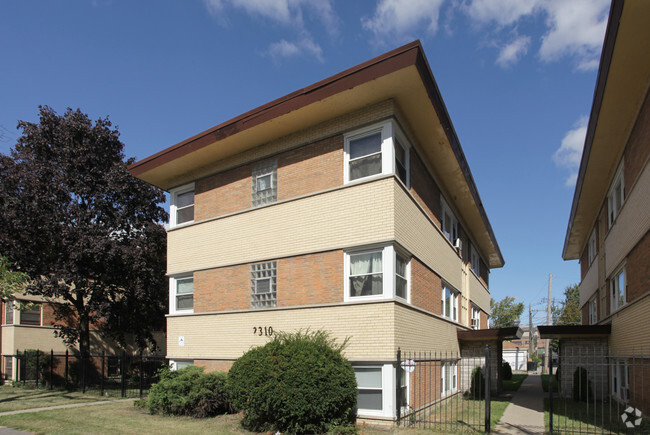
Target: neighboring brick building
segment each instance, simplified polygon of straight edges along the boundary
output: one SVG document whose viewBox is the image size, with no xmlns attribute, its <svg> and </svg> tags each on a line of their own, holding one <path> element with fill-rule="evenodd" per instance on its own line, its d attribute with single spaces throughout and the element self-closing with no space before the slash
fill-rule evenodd
<svg viewBox="0 0 650 435">
<path fill-rule="evenodd" d="M 607 356 L 634 353 L 650 356 L 650 329 L 642 324 L 650 318 L 650 135 L 650 57 L 647 50 L 650 39 L 650 2 L 643 0 L 615 0 L 612 5 L 585 143 L 563 251 L 564 260 L 580 259 L 580 302 L 583 325 L 605 325 L 611 333 L 605 343 Z M 629 398 L 628 386 L 647 384 L 650 377 L 648 369 L 627 370 L 627 358 L 621 358 L 612 365 L 609 375 L 611 394 L 625 401 Z M 646 399 L 645 413 L 650 409 Z M 571 329 L 573 339 L 577 330 Z"/>
<path fill-rule="evenodd" d="M 490 306 L 489 269 L 503 266 L 504 261 L 456 135 L 419 42 L 414 42 L 246 113 L 130 166 L 134 176 L 171 192 L 171 205 L 168 238 L 168 274 L 170 278 L 170 313 L 167 319 L 167 355 L 178 367 L 190 363 L 224 371 L 250 347 L 264 344 L 275 330 L 325 329 L 340 341 L 350 338 L 346 353 L 359 375 L 359 415 L 370 418 L 395 419 L 396 349 L 459 352 L 457 330 L 487 328 Z M 437 377 L 446 379 L 440 395 L 458 389 L 456 363 L 445 363 Z"/>
</svg>

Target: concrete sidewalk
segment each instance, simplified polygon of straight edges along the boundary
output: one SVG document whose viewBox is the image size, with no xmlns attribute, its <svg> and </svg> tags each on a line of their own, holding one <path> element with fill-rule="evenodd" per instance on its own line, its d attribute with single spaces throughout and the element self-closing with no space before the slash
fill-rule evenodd
<svg viewBox="0 0 650 435">
<path fill-rule="evenodd" d="M 502 417 L 496 426 L 493 433 L 498 434 L 544 434 L 545 430 L 543 407 L 543 401 L 545 394 L 542 389 L 540 375 L 529 375 L 524 381 L 517 392 L 514 393 L 511 402 L 506 409 Z"/>
</svg>

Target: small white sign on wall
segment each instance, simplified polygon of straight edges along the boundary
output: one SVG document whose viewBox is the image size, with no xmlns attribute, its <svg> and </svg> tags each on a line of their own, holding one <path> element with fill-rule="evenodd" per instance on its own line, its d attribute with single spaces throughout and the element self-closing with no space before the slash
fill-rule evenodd
<svg viewBox="0 0 650 435">
<path fill-rule="evenodd" d="M 185 342 L 184 336 L 179 336 L 178 339 L 178 345 L 179 347 L 183 347 L 184 346 L 184 342 Z"/>
</svg>

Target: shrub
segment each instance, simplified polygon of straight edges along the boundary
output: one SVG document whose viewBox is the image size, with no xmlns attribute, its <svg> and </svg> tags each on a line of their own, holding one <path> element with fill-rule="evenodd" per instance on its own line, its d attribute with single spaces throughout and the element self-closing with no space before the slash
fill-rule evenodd
<svg viewBox="0 0 650 435">
<path fill-rule="evenodd" d="M 511 380 L 512 378 L 512 370 L 510 365 L 508 361 L 504 361 L 503 360 L 501 369 L 502 377 L 503 380 Z"/>
<path fill-rule="evenodd" d="M 479 399 L 485 397 L 485 378 L 481 367 L 475 367 L 472 372 L 471 379 L 471 387 L 470 391 L 472 399 Z"/>
<path fill-rule="evenodd" d="M 592 396 L 593 398 L 592 384 L 588 377 L 588 370 L 582 367 L 577 367 L 573 375 L 573 399 L 576 401 L 588 401 Z"/>
<path fill-rule="evenodd" d="M 228 377 L 228 387 L 234 408 L 244 412 L 243 426 L 255 431 L 266 431 L 271 430 L 292 433 L 324 433 L 330 428 L 336 427 L 340 434 L 342 427 L 354 425 L 356 415 L 357 386 L 354 371 L 351 365 L 341 354 L 346 343 L 337 346 L 325 331 L 299 331 L 293 334 L 276 333 L 271 341 L 264 346 L 251 349 L 233 364 Z"/>
<path fill-rule="evenodd" d="M 210 417 L 230 411 L 230 406 L 227 399 L 226 386 L 227 373 L 217 372 L 204 373 L 202 367 L 191 366 L 175 371 L 171 370 L 166 366 L 159 370 L 158 374 L 160 381 L 151 387 L 147 400 L 147 410 L 152 414 L 180 415 L 201 418 Z"/>
</svg>

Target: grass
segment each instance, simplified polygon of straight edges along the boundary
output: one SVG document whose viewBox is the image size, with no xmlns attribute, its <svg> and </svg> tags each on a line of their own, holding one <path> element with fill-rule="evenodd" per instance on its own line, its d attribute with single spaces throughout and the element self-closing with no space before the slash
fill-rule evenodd
<svg viewBox="0 0 650 435">
<path fill-rule="evenodd" d="M 542 387 L 544 392 L 548 392 L 549 390 L 549 375 L 547 374 L 542 374 L 541 377 Z M 556 392 L 558 391 L 559 385 L 558 387 L 558 382 L 556 376 L 552 376 L 553 382 L 553 391 Z"/>
<path fill-rule="evenodd" d="M 577 402 L 571 399 L 554 398 L 553 403 L 554 412 L 553 419 L 553 433 L 574 433 L 578 431 L 582 433 L 624 433 L 627 431 L 622 421 L 621 417 L 626 407 L 615 402 L 605 403 L 598 401 L 595 407 L 593 400 L 590 404 L 583 402 Z M 640 427 L 636 427 L 636 433 L 650 433 L 650 422 L 645 418 Z M 544 413 L 546 430 L 549 431 L 549 400 L 544 398 Z"/>
<path fill-rule="evenodd" d="M 2 385 L 0 388 L 0 412 L 28 409 L 68 404 L 112 400 L 122 398 L 114 395 L 107 397 L 99 396 L 99 391 L 95 392 L 89 392 L 85 394 L 80 392 L 71 392 L 63 390 L 52 390 L 41 388 L 36 388 L 16 387 L 9 385 Z"/>
<path fill-rule="evenodd" d="M 513 374 L 512 379 L 510 380 L 504 380 L 502 386 L 503 386 L 503 390 L 508 391 L 517 391 L 521 385 L 528 375 L 526 374 Z"/>
</svg>

